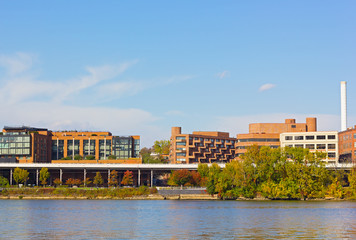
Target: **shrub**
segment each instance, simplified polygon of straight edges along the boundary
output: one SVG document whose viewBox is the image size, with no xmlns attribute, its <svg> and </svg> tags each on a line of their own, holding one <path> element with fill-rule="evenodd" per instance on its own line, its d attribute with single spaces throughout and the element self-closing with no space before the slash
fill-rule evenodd
<svg viewBox="0 0 356 240">
<path fill-rule="evenodd" d="M 2 176 L 0 176 L 0 187 L 4 188 L 5 187 L 9 187 L 9 183 L 8 179 Z"/>
<path fill-rule="evenodd" d="M 91 155 L 88 155 L 84 158 L 87 160 L 95 160 L 95 156 Z"/>
</svg>

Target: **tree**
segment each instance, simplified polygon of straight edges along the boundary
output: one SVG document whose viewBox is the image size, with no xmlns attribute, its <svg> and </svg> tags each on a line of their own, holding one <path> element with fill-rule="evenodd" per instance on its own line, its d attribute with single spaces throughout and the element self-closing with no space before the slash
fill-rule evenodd
<svg viewBox="0 0 356 240">
<path fill-rule="evenodd" d="M 121 182 L 121 184 L 126 186 L 133 185 L 133 175 L 132 171 L 127 170 L 124 174 L 123 179 Z"/>
<path fill-rule="evenodd" d="M 97 172 L 95 177 L 94 178 L 93 182 L 96 186 L 97 187 L 103 184 L 103 179 L 100 173 L 101 172 Z"/>
<path fill-rule="evenodd" d="M 9 187 L 9 183 L 8 179 L 2 176 L 0 176 L 0 187 L 2 188 Z"/>
<path fill-rule="evenodd" d="M 62 184 L 62 182 L 59 178 L 55 178 L 57 179 L 54 179 L 53 184 L 54 182 L 55 186 L 58 186 Z"/>
<path fill-rule="evenodd" d="M 17 184 L 24 183 L 29 179 L 29 172 L 27 170 L 21 169 L 17 167 L 17 169 L 16 167 L 13 173 L 13 177 L 15 181 Z"/>
<path fill-rule="evenodd" d="M 91 179 L 87 177 L 85 180 L 84 182 L 83 180 L 83 183 L 86 187 L 90 185 L 92 182 L 92 180 Z"/>
<path fill-rule="evenodd" d="M 141 149 L 140 154 L 142 158 L 142 162 L 145 164 L 154 163 L 161 163 L 161 160 L 157 159 L 154 159 L 151 155 L 151 154 L 153 151 L 153 149 L 151 148 L 147 148 L 145 147 Z"/>
<path fill-rule="evenodd" d="M 221 169 L 218 164 L 214 163 L 210 166 L 209 171 L 209 173 L 207 183 L 207 191 L 208 193 L 213 195 L 213 194 L 217 193 L 216 185 L 218 182 L 221 170 Z"/>
<path fill-rule="evenodd" d="M 159 141 L 155 141 L 154 144 L 153 148 L 154 148 L 155 153 L 158 153 L 160 155 L 165 155 L 169 154 L 170 146 L 170 141 L 168 140 L 161 140 Z"/>
<path fill-rule="evenodd" d="M 48 172 L 48 168 L 41 168 L 40 172 L 40 176 L 39 178 L 41 182 L 42 185 L 46 185 L 47 184 L 47 180 L 50 176 L 50 173 Z"/>
<path fill-rule="evenodd" d="M 110 175 L 108 183 L 109 186 L 117 186 L 118 184 L 118 172 L 115 170 L 114 170 L 110 172 Z"/>
<path fill-rule="evenodd" d="M 80 186 L 82 182 L 82 181 L 81 179 L 77 179 L 69 178 L 68 180 L 67 178 L 66 185 L 72 186 L 76 185 L 74 186 Z"/>
<path fill-rule="evenodd" d="M 171 185 L 180 186 L 182 187 L 183 186 L 191 180 L 191 173 L 186 169 L 180 169 L 182 170 L 177 170 L 172 172 L 171 176 L 168 183 Z"/>
<path fill-rule="evenodd" d="M 200 175 L 201 179 L 200 184 L 200 186 L 206 186 L 208 181 L 209 172 L 209 168 L 207 164 L 199 164 L 197 170 Z"/>
</svg>

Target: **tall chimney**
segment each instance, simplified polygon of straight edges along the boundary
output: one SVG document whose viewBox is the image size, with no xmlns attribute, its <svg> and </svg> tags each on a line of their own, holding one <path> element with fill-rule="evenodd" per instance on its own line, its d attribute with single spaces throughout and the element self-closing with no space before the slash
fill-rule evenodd
<svg viewBox="0 0 356 240">
<path fill-rule="evenodd" d="M 346 81 L 341 81 L 341 131 L 343 131 L 347 130 L 347 98 L 346 85 Z"/>
</svg>

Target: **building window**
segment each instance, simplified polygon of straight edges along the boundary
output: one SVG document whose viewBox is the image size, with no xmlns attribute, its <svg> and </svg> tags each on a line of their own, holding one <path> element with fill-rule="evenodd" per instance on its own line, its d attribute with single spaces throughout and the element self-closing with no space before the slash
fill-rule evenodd
<svg viewBox="0 0 356 240">
<path fill-rule="evenodd" d="M 291 128 L 296 128 L 296 125 L 291 125 Z"/>
<path fill-rule="evenodd" d="M 328 149 L 336 149 L 336 144 L 328 144 Z"/>
<path fill-rule="evenodd" d="M 316 138 L 313 136 L 306 136 L 306 140 L 314 140 Z"/>
<path fill-rule="evenodd" d="M 336 139 L 336 136 L 334 135 L 328 135 L 328 139 Z"/>
<path fill-rule="evenodd" d="M 285 140 L 292 140 L 292 136 L 285 136 Z"/>
<path fill-rule="evenodd" d="M 176 145 L 179 146 L 186 146 L 186 142 L 177 142 Z"/>
<path fill-rule="evenodd" d="M 303 148 L 303 144 L 296 144 L 295 147 L 298 148 Z"/>
<path fill-rule="evenodd" d="M 185 140 L 187 138 L 184 136 L 178 136 L 177 135 L 176 140 Z"/>
<path fill-rule="evenodd" d="M 328 158 L 335 158 L 336 156 L 335 152 L 329 152 L 328 154 Z"/>
<path fill-rule="evenodd" d="M 176 153 L 176 156 L 186 156 L 186 153 L 184 152 L 182 153 Z"/>
<path fill-rule="evenodd" d="M 312 149 L 311 150 L 315 149 L 315 145 L 313 144 L 306 144 L 306 148 L 308 149 Z"/>
<path fill-rule="evenodd" d="M 326 139 L 326 136 L 324 135 L 318 135 L 317 138 L 318 140 L 322 140 Z"/>
<path fill-rule="evenodd" d="M 326 149 L 326 144 L 317 144 L 317 149 Z"/>
<path fill-rule="evenodd" d="M 305 138 L 302 136 L 295 136 L 295 140 L 303 140 Z"/>
</svg>

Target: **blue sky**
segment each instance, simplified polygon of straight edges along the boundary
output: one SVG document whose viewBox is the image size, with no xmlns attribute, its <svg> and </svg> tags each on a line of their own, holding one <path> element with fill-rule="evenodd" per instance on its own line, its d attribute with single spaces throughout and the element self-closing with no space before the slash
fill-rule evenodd
<svg viewBox="0 0 356 240">
<path fill-rule="evenodd" d="M 208 130 L 229 131 L 231 136 L 248 131 L 248 124 L 254 122 L 282 122 L 286 118 L 296 118 L 298 122 L 304 122 L 306 117 L 318 117 L 318 130 L 340 130 L 340 81 L 348 81 L 348 126 L 356 125 L 355 69 L 356 57 L 356 1 L 88 1 L 0 1 L 0 110 L 1 114 L 0 125 L 29 125 L 57 130 L 107 130 L 117 135 L 141 135 L 142 146 L 151 146 L 156 139 L 169 139 L 171 126 L 181 126 L 186 133 L 196 130 Z"/>
</svg>

